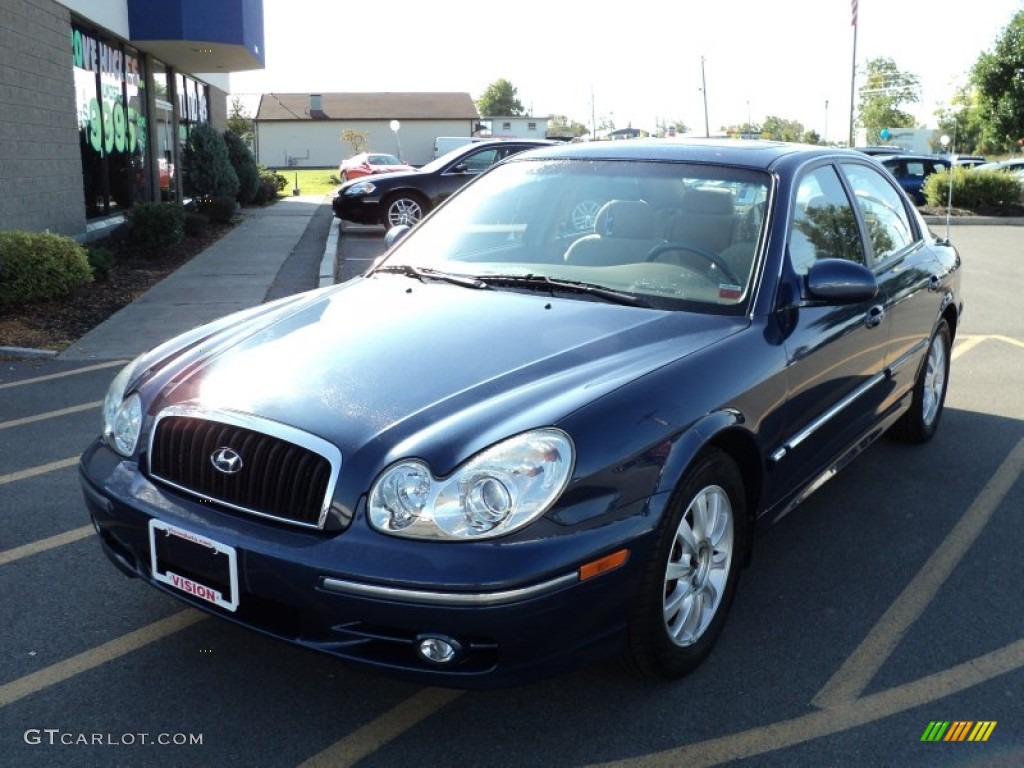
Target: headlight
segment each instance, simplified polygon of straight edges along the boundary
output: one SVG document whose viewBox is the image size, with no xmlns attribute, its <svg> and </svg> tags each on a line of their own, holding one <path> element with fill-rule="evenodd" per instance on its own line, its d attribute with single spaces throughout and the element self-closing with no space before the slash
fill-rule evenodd
<svg viewBox="0 0 1024 768">
<path fill-rule="evenodd" d="M 547 428 L 521 434 L 490 447 L 466 462 L 447 478 L 435 478 L 426 463 L 413 459 L 400 461 L 383 472 L 371 489 L 368 506 L 370 524 L 381 532 L 413 538 L 471 540 L 505 535 L 526 525 L 544 514 L 555 502 L 567 485 L 574 464 L 574 450 L 570 437 L 560 430 Z"/>
<path fill-rule="evenodd" d="M 134 393 L 125 399 L 125 391 L 136 370 L 138 358 L 122 369 L 109 386 L 103 405 L 103 415 L 104 419 L 103 434 L 110 445 L 122 455 L 129 456 L 133 453 L 137 444 L 142 422 L 141 399 Z"/>
<path fill-rule="evenodd" d="M 376 190 L 375 186 L 372 182 L 366 181 L 360 181 L 344 189 L 343 194 L 347 196 L 363 196 L 371 194 Z"/>
</svg>

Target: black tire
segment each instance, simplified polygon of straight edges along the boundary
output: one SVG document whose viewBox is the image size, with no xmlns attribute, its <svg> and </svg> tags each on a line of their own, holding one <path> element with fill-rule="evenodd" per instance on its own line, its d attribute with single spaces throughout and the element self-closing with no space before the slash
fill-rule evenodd
<svg viewBox="0 0 1024 768">
<path fill-rule="evenodd" d="M 948 385 L 951 345 L 951 334 L 947 322 L 943 319 L 939 323 L 930 340 L 928 350 L 915 381 L 910 409 L 893 425 L 889 433 L 893 439 L 902 442 L 919 444 L 929 441 L 937 430 L 943 410 Z"/>
<path fill-rule="evenodd" d="M 748 517 L 742 476 L 735 462 L 724 452 L 716 449 L 705 452 L 695 460 L 682 479 L 661 525 L 656 546 L 640 582 L 632 611 L 626 660 L 633 669 L 645 676 L 658 679 L 676 679 L 696 668 L 710 652 L 722 630 L 735 593 L 748 537 Z M 712 518 L 705 517 L 708 503 L 716 507 Z M 713 530 L 703 530 L 705 521 L 714 523 Z"/>
<path fill-rule="evenodd" d="M 341 181 L 344 185 L 348 180 L 348 176 L 347 172 L 342 172 L 340 177 Z"/>
<path fill-rule="evenodd" d="M 413 226 L 424 217 L 430 208 L 425 200 L 414 194 L 398 194 L 385 200 L 382 215 L 382 223 L 385 227 L 389 228 L 403 224 Z"/>
</svg>

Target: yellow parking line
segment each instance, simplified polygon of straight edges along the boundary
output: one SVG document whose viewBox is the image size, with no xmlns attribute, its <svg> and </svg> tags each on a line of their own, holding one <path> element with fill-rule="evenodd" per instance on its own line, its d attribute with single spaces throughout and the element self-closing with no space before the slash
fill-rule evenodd
<svg viewBox="0 0 1024 768">
<path fill-rule="evenodd" d="M 0 389 L 4 389 L 33 384 L 80 374 L 103 369 L 116 366 L 124 366 L 129 361 L 125 360 L 114 360 L 61 372 L 15 381 L 0 384 Z"/>
<path fill-rule="evenodd" d="M 1024 638 L 994 651 L 951 668 L 899 686 L 844 703 L 832 709 L 816 711 L 802 716 L 718 738 L 691 744 L 657 753 L 632 757 L 619 761 L 599 764 L 604 768 L 663 766 L 673 768 L 684 765 L 688 768 L 704 768 L 758 756 L 871 723 L 945 698 L 998 677 L 1024 668 Z"/>
<path fill-rule="evenodd" d="M 73 466 L 77 464 L 79 460 L 78 455 L 41 465 L 5 475 L 0 475 L 0 485 L 27 479 L 50 472 Z"/>
<path fill-rule="evenodd" d="M 979 345 L 990 337 L 982 336 L 966 336 L 958 339 L 954 346 L 951 358 L 954 361 Z"/>
<path fill-rule="evenodd" d="M 1000 504 L 1024 471 L 1024 438 L 1017 444 L 982 489 L 969 508 L 911 581 L 875 625 L 866 637 L 812 700 L 813 705 L 822 708 L 831 708 L 857 698 L 894 650 L 906 632 L 920 616 L 981 533 Z"/>
<path fill-rule="evenodd" d="M 26 557 L 80 540 L 89 536 L 94 530 L 91 525 L 86 525 L 53 536 L 0 552 L 0 566 L 7 564 Z"/>
<path fill-rule="evenodd" d="M 0 429 L 5 429 L 20 426 L 62 416 L 89 410 L 102 406 L 103 400 L 92 402 L 60 409 L 2 422 L 0 422 Z"/>
<path fill-rule="evenodd" d="M 190 626 L 205 618 L 205 614 L 193 609 L 186 609 L 89 650 L 15 680 L 0 687 L 0 707 L 4 707 L 25 697 L 38 692 L 132 652 Z"/>
<path fill-rule="evenodd" d="M 340 768 L 351 766 L 416 725 L 462 695 L 464 691 L 430 688 L 422 690 L 333 745 L 303 762 L 299 768 Z"/>
</svg>

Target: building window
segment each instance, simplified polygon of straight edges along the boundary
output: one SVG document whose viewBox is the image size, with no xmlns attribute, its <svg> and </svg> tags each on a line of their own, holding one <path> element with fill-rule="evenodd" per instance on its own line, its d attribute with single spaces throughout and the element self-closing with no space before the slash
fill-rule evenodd
<svg viewBox="0 0 1024 768">
<path fill-rule="evenodd" d="M 537 129 L 537 125 L 536 122 L 528 122 L 527 127 L 528 125 L 528 131 L 533 131 L 534 133 Z"/>
<path fill-rule="evenodd" d="M 73 23 L 71 33 L 71 45 L 87 219 L 107 215 L 129 208 L 134 201 L 147 199 L 146 144 L 146 78 L 142 60 L 137 51 L 94 30 Z"/>
<path fill-rule="evenodd" d="M 172 95 L 170 91 L 167 68 L 161 61 L 153 60 L 152 85 L 154 92 L 153 139 L 158 171 L 159 199 L 165 202 L 178 200 L 176 177 L 178 165 L 175 156 L 175 149 Z"/>
<path fill-rule="evenodd" d="M 511 122 L 503 122 L 502 125 L 502 130 L 505 131 L 510 131 L 511 129 Z"/>
</svg>

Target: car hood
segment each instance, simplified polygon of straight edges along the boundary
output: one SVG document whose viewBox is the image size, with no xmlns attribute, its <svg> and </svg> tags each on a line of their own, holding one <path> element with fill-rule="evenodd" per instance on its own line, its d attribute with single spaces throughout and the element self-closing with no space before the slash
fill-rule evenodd
<svg viewBox="0 0 1024 768">
<path fill-rule="evenodd" d="M 369 450 L 376 466 L 410 454 L 426 458 L 442 472 L 493 441 L 534 426 L 553 424 L 579 408 L 630 381 L 741 329 L 748 322 L 743 318 L 660 311 L 536 293 L 469 288 L 393 275 L 359 278 L 290 303 L 239 326 L 231 326 L 189 348 L 148 381 L 143 392 L 151 414 L 170 404 L 253 414 L 317 434 L 337 445 L 347 459 Z"/>
</svg>

